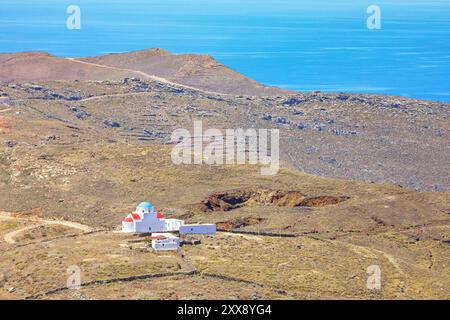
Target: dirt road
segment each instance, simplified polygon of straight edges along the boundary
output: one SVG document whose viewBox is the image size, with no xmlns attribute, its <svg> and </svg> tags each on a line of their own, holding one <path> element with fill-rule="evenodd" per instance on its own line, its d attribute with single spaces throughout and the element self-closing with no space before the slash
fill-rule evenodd
<svg viewBox="0 0 450 320">
<path fill-rule="evenodd" d="M 90 232 L 94 230 L 92 227 L 78 223 L 74 222 L 58 220 L 51 220 L 43 219 L 35 217 L 29 217 L 25 218 L 21 217 L 18 217 L 11 213 L 7 212 L 0 212 L 0 220 L 8 220 L 25 221 L 31 224 L 26 227 L 7 233 L 4 237 L 4 241 L 7 243 L 12 244 L 16 243 L 14 237 L 23 232 L 33 229 L 42 225 L 58 225 L 76 229 L 80 230 L 84 232 Z"/>
</svg>

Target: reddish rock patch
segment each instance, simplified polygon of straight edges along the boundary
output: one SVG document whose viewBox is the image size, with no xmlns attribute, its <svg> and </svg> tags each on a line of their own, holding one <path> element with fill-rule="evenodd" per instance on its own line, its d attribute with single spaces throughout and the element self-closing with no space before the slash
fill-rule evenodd
<svg viewBox="0 0 450 320">
<path fill-rule="evenodd" d="M 333 205 L 346 200 L 350 198 L 346 197 L 328 196 L 306 197 L 306 195 L 298 191 L 289 191 L 265 189 L 246 189 L 242 190 L 239 189 L 215 193 L 209 196 L 198 204 L 195 205 L 195 208 L 203 212 L 224 211 L 228 211 L 239 208 L 243 206 L 260 205 L 270 205 L 293 208 L 301 206 L 312 207 L 321 207 L 329 205 Z"/>
<path fill-rule="evenodd" d="M 320 207 L 337 204 L 338 203 L 349 199 L 349 197 L 322 196 L 317 196 L 319 197 L 313 197 L 305 199 L 301 204 L 301 206 L 312 207 Z"/>
</svg>

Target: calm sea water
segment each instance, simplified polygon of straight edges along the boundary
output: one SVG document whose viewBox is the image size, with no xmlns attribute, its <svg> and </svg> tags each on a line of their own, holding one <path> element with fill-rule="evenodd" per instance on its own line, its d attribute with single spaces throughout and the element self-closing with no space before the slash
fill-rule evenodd
<svg viewBox="0 0 450 320">
<path fill-rule="evenodd" d="M 367 0 L 342 0 L 336 1 L 314 0 L 138 0 L 103 1 L 70 0 L 0 0 L 0 52 L 43 50 L 59 56 L 82 56 L 160 47 L 176 53 L 207 53 L 226 65 L 262 83 L 298 90 L 342 91 L 391 94 L 442 101 L 450 101 L 450 1 Z M 66 25 L 66 8 L 72 4 L 80 6 L 82 15 L 82 30 L 67 30 Z M 367 7 L 372 4 L 380 6 L 382 14 L 382 30 L 368 30 L 366 26 Z"/>
</svg>

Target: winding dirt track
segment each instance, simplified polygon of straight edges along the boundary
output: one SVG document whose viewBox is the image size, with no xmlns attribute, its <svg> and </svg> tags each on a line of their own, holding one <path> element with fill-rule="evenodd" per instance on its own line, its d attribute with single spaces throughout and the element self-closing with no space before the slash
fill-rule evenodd
<svg viewBox="0 0 450 320">
<path fill-rule="evenodd" d="M 0 212 L 0 220 L 12 220 L 25 221 L 32 224 L 28 226 L 8 233 L 4 236 L 4 240 L 6 243 L 13 244 L 17 242 L 14 239 L 14 237 L 21 233 L 35 228 L 42 225 L 58 225 L 80 230 L 84 232 L 90 232 L 94 230 L 92 227 L 78 223 L 74 222 L 58 220 L 51 220 L 43 219 L 35 217 L 30 217 L 24 218 L 15 216 L 11 213 L 7 212 Z"/>
<path fill-rule="evenodd" d="M 9 244 L 15 244 L 16 242 L 14 239 L 16 236 L 26 231 L 31 230 L 40 226 L 42 225 L 31 225 L 26 227 L 25 227 L 8 233 L 4 235 L 4 241 Z"/>
<path fill-rule="evenodd" d="M 167 84 L 175 86 L 208 94 L 218 94 L 217 92 L 213 92 L 204 90 L 197 88 L 181 84 L 172 82 L 166 79 L 137 70 L 131 69 L 121 68 L 104 65 L 78 60 L 75 58 L 65 58 L 68 60 L 78 63 L 91 66 L 109 69 L 112 70 L 131 72 L 139 75 L 145 78 Z M 232 95 L 230 94 L 224 94 L 220 93 L 220 95 Z"/>
</svg>

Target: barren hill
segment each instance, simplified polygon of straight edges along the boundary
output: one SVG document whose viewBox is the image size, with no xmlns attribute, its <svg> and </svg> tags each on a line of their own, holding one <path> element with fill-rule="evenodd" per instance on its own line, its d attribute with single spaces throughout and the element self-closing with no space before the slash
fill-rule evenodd
<svg viewBox="0 0 450 320">
<path fill-rule="evenodd" d="M 213 92 L 241 95 L 269 95 L 287 93 L 287 91 L 272 87 L 268 87 L 260 84 L 255 81 L 244 76 L 221 64 L 208 55 L 183 54 L 179 55 L 172 54 L 167 51 L 158 48 L 154 49 L 144 50 L 121 54 L 111 54 L 100 56 L 84 58 L 79 60 L 110 66 L 138 70 L 153 75 L 164 78 L 173 82 Z"/>
<path fill-rule="evenodd" d="M 0 82 L 12 82 L 58 80 L 117 80 L 127 77 L 134 77 L 148 79 L 166 80 L 178 84 L 206 91 L 217 93 L 241 95 L 252 95 L 256 96 L 285 94 L 289 92 L 278 88 L 265 86 L 234 71 L 218 62 L 209 56 L 189 54 L 176 55 L 160 49 L 150 49 L 120 54 L 114 54 L 76 59 L 56 57 L 45 52 L 28 52 L 0 54 Z"/>
<path fill-rule="evenodd" d="M 130 71 L 85 64 L 80 63 L 69 59 L 59 58 L 44 52 L 23 52 L 11 54 L 0 54 L 0 81 L 5 82 L 18 81 L 16 82 L 27 81 L 54 80 L 102 80 L 106 79 L 117 80 L 125 77 L 138 76 L 138 73 Z"/>
</svg>

